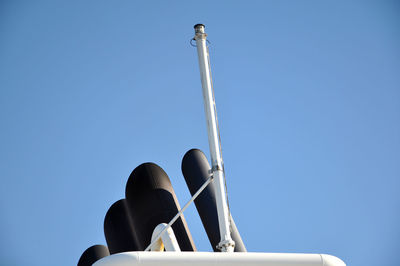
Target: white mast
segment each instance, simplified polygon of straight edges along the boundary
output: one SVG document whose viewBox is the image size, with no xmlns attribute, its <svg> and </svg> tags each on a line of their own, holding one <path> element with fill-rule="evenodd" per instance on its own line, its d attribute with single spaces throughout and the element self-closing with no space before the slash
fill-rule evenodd
<svg viewBox="0 0 400 266">
<path fill-rule="evenodd" d="M 211 171 L 215 183 L 216 193 L 216 200 L 220 233 L 221 240 L 217 247 L 219 249 L 223 252 L 233 252 L 235 244 L 231 237 L 230 230 L 229 217 L 224 180 L 225 176 L 220 143 L 218 123 L 217 118 L 214 95 L 211 76 L 211 72 L 209 62 L 209 57 L 205 30 L 205 26 L 201 24 L 194 25 L 195 31 L 195 35 L 194 39 L 196 43 L 198 55 L 202 87 L 204 101 L 204 105 L 207 123 L 208 136 L 212 167 Z"/>
</svg>

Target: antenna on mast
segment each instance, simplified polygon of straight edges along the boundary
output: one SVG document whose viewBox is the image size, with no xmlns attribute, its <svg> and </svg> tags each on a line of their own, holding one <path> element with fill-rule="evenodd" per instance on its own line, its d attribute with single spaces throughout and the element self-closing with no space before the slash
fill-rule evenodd
<svg viewBox="0 0 400 266">
<path fill-rule="evenodd" d="M 198 55 L 201 80 L 205 112 L 206 116 L 209 145 L 211 158 L 211 173 L 214 179 L 216 191 L 216 201 L 220 234 L 221 239 L 217 247 L 219 249 L 223 252 L 234 252 L 235 243 L 231 237 L 230 229 L 229 212 L 226 195 L 225 184 L 225 175 L 220 142 L 220 138 L 218 124 L 211 74 L 211 73 L 207 43 L 207 35 L 205 32 L 205 26 L 202 24 L 197 24 L 194 26 L 195 32 L 195 38 Z"/>
</svg>

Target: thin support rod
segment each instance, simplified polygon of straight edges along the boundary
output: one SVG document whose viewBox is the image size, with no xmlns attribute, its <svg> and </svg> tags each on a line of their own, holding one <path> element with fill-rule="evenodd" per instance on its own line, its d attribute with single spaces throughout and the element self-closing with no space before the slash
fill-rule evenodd
<svg viewBox="0 0 400 266">
<path fill-rule="evenodd" d="M 172 225 L 183 213 L 186 209 L 198 196 L 212 181 L 213 180 L 213 176 L 211 175 L 207 180 L 192 197 L 184 206 L 171 220 L 159 234 L 155 237 L 151 243 L 144 251 L 149 251 L 151 248 L 158 240 Z"/>
<path fill-rule="evenodd" d="M 198 23 L 195 27 L 195 39 L 197 48 L 200 72 L 207 125 L 209 145 L 211 158 L 212 167 L 211 171 L 215 179 L 216 202 L 218 215 L 218 220 L 220 231 L 220 242 L 217 247 L 219 249 L 223 252 L 233 252 L 235 243 L 231 238 L 229 218 L 229 211 L 227 203 L 225 187 L 225 178 L 220 141 L 214 94 L 212 83 L 211 72 L 209 61 L 209 57 L 205 29 L 204 25 Z"/>
</svg>

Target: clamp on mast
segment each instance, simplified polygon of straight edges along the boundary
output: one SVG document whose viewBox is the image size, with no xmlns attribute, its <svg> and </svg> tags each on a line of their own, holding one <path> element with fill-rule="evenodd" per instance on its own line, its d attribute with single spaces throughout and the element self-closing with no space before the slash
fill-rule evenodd
<svg viewBox="0 0 400 266">
<path fill-rule="evenodd" d="M 211 158 L 212 167 L 210 171 L 213 176 L 216 190 L 216 201 L 221 242 L 216 247 L 223 252 L 234 252 L 235 242 L 231 239 L 229 216 L 225 186 L 225 176 L 220 143 L 219 131 L 216 110 L 213 87 L 212 84 L 211 71 L 209 61 L 209 57 L 205 30 L 205 26 L 202 24 L 197 24 L 194 26 L 195 30 L 195 35 L 194 39 L 196 43 L 198 55 L 201 80 L 205 112 L 206 116 L 209 145 Z"/>
</svg>

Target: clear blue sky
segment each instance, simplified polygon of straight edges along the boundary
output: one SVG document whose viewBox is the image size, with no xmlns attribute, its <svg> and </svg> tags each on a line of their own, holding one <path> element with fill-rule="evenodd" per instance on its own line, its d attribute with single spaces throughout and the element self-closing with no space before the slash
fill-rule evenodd
<svg viewBox="0 0 400 266">
<path fill-rule="evenodd" d="M 65 1 L 3 1 L 0 7 L 0 265 L 63 266 L 76 264 L 82 252 L 92 244 L 105 244 L 102 219 L 110 205 L 124 196 L 125 183 L 131 171 L 139 164 L 150 161 L 159 164 L 169 175 L 182 206 L 190 197 L 180 170 L 181 159 L 188 148 L 199 148 L 209 155 L 196 50 L 189 45 L 195 23 L 204 23 L 211 42 L 211 59 L 231 210 L 240 232 L 249 251 L 273 252 L 327 253 L 340 257 L 351 266 L 397 265 L 400 245 L 400 4 L 396 1 Z M 212 250 L 193 205 L 185 214 L 198 250 Z"/>
</svg>

